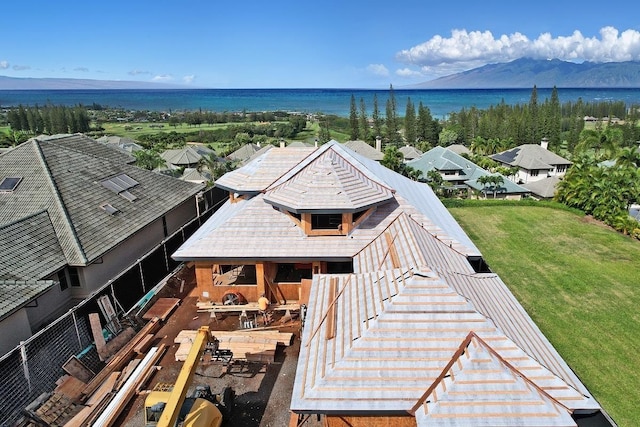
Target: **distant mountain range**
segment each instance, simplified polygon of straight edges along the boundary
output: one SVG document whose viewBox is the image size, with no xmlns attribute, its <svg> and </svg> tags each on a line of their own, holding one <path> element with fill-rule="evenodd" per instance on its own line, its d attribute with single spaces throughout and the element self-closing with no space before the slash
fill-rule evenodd
<svg viewBox="0 0 640 427">
<path fill-rule="evenodd" d="M 501 89 L 510 88 L 531 88 L 535 85 L 540 88 L 550 88 L 554 86 L 561 88 L 635 88 L 640 87 L 640 61 L 600 63 L 584 62 L 580 64 L 555 59 L 551 60 L 538 60 L 526 58 L 522 58 L 507 63 L 489 64 L 481 67 L 418 84 L 404 87 L 408 89 L 438 89 L 495 88 Z"/>
<path fill-rule="evenodd" d="M 540 88 L 550 88 L 554 86 L 561 88 L 640 88 L 640 61 L 600 63 L 584 62 L 580 64 L 555 59 L 551 60 L 538 60 L 527 58 L 522 58 L 506 63 L 492 64 L 418 84 L 400 87 L 402 89 L 439 89 L 494 88 L 498 89 L 517 88 L 531 88 L 535 85 Z M 121 81 L 63 78 L 21 78 L 0 76 L 0 90 L 103 89 L 186 89 L 194 87 L 174 84 L 133 81 Z"/>
<path fill-rule="evenodd" d="M 62 78 L 18 78 L 14 77 L 0 76 L 0 90 L 53 90 L 58 89 L 62 90 L 83 89 L 179 89 L 191 88 L 183 85 L 161 83 L 134 81 L 124 81 L 102 80 L 84 79 Z"/>
</svg>

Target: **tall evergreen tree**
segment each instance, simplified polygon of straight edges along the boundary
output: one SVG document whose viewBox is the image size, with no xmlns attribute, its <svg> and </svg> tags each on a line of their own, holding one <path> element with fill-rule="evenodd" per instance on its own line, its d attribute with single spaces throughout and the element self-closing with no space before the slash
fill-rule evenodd
<svg viewBox="0 0 640 427">
<path fill-rule="evenodd" d="M 561 113 L 561 108 L 557 88 L 555 85 L 552 90 L 550 101 L 549 110 L 547 114 L 548 120 L 548 125 L 546 137 L 549 139 L 551 147 L 559 147 L 561 140 L 561 124 L 562 120 Z"/>
<path fill-rule="evenodd" d="M 397 115 L 397 106 L 395 98 L 394 90 L 392 85 L 390 85 L 389 92 L 389 97 L 386 104 L 386 115 L 385 119 L 386 131 L 386 137 L 389 143 L 393 144 L 397 146 L 401 140 L 401 138 L 398 132 L 399 131 L 399 127 Z"/>
<path fill-rule="evenodd" d="M 405 116 L 404 121 L 405 135 L 405 139 L 408 144 L 414 145 L 417 140 L 417 135 L 416 116 L 415 109 L 410 97 L 409 97 L 407 101 Z"/>
<path fill-rule="evenodd" d="M 353 140 L 358 140 L 360 135 L 360 131 L 359 127 L 357 109 L 355 97 L 352 93 L 350 100 L 350 113 L 349 117 L 350 129 L 350 138 L 353 142 Z"/>
<path fill-rule="evenodd" d="M 360 133 L 362 140 L 367 141 L 367 143 L 370 139 L 369 130 L 369 125 L 366 112 L 366 108 L 364 99 L 361 96 L 360 101 L 360 110 L 359 121 Z"/>
<path fill-rule="evenodd" d="M 535 144 L 539 143 L 540 138 L 539 135 L 539 120 L 538 107 L 537 88 L 534 84 L 531 95 L 529 103 L 529 118 L 528 139 L 527 143 Z"/>
<path fill-rule="evenodd" d="M 380 116 L 379 108 L 378 103 L 377 94 L 374 94 L 373 101 L 373 111 L 372 116 L 373 124 L 374 138 L 381 137 L 383 136 L 382 131 L 383 126 L 383 122 Z"/>
</svg>

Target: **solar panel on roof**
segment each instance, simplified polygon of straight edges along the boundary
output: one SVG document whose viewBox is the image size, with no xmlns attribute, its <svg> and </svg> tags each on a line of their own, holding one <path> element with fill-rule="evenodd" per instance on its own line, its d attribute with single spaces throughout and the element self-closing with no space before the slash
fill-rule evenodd
<svg viewBox="0 0 640 427">
<path fill-rule="evenodd" d="M 11 192 L 15 190 L 15 189 L 22 179 L 21 177 L 5 177 L 0 183 L 0 192 Z"/>
<path fill-rule="evenodd" d="M 139 183 L 133 179 L 125 174 L 121 174 L 101 181 L 101 185 L 119 195 L 132 202 L 138 198 L 126 190 L 130 189 Z"/>
</svg>

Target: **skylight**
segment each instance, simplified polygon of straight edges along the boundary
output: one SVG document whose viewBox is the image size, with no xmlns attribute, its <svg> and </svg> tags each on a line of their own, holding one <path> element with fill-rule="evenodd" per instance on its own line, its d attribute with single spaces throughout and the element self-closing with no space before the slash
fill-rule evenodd
<svg viewBox="0 0 640 427">
<path fill-rule="evenodd" d="M 133 179 L 125 174 L 121 174 L 101 181 L 101 184 L 106 188 L 132 202 L 138 198 L 132 194 L 127 190 L 139 184 Z"/>
<path fill-rule="evenodd" d="M 114 215 L 119 212 L 119 210 L 108 203 L 107 203 L 100 205 L 100 208 L 107 212 L 108 214 L 113 215 Z"/>
<path fill-rule="evenodd" d="M 13 192 L 21 181 L 23 177 L 6 177 L 0 181 L 0 192 Z"/>
</svg>

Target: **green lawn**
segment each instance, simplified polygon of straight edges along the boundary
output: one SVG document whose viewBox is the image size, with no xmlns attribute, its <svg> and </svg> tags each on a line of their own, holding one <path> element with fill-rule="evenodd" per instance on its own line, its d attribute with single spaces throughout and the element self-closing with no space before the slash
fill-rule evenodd
<svg viewBox="0 0 640 427">
<path fill-rule="evenodd" d="M 601 225 L 590 222 L 584 216 L 550 207 L 522 206 L 503 206 L 486 203 L 482 205 L 450 208 L 451 212 L 481 251 L 490 268 L 500 276 L 548 338 L 605 409 L 621 427 L 634 427 L 640 424 L 640 241 L 630 239 Z"/>
</svg>

